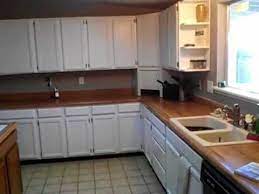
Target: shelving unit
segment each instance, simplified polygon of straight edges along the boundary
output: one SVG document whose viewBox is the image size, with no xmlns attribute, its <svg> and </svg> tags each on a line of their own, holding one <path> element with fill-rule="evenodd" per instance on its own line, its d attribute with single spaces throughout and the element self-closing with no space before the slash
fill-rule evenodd
<svg viewBox="0 0 259 194">
<path fill-rule="evenodd" d="M 161 29 L 168 27 L 167 39 L 161 38 L 161 44 L 162 51 L 166 53 L 167 47 L 169 51 L 168 55 L 168 63 L 163 63 L 164 69 L 168 69 L 173 70 L 184 72 L 206 72 L 210 70 L 210 0 L 183 0 L 172 6 L 167 10 L 162 12 L 160 19 L 162 24 L 166 22 L 168 23 L 168 26 L 163 25 Z M 196 7 L 201 4 L 204 4 L 207 10 L 207 16 L 204 21 L 198 22 L 196 15 Z M 197 61 L 206 60 L 203 64 L 203 68 L 199 68 L 202 66 L 192 61 Z M 167 41 L 168 43 L 168 47 L 166 44 L 162 44 Z M 163 16 L 167 13 L 167 18 Z"/>
<path fill-rule="evenodd" d="M 179 27 L 178 25 L 179 33 L 179 70 L 188 72 L 209 71 L 210 67 L 210 0 L 201 1 L 189 0 L 185 0 L 178 3 L 178 15 L 179 23 L 178 21 Z M 204 4 L 207 8 L 208 12 L 206 21 L 202 22 L 198 22 L 196 18 L 196 7 L 200 4 Z M 201 69 L 194 68 L 193 64 L 192 64 L 191 60 L 206 60 L 208 64 Z M 187 44 L 193 44 L 193 47 L 188 46 L 188 47 L 184 46 Z"/>
</svg>

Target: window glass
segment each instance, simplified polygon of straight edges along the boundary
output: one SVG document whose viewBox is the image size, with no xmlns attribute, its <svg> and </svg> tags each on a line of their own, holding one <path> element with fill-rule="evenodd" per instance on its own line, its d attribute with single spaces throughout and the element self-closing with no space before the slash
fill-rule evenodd
<svg viewBox="0 0 259 194">
<path fill-rule="evenodd" d="M 245 1 L 241 1 L 231 4 L 229 10 L 229 23 L 228 46 L 228 84 L 229 86 L 253 92 L 259 93 L 259 0 L 247 0 Z"/>
</svg>

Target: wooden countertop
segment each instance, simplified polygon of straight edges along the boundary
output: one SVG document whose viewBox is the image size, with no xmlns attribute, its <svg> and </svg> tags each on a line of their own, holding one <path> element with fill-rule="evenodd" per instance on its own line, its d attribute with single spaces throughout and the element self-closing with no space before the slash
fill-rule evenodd
<svg viewBox="0 0 259 194">
<path fill-rule="evenodd" d="M 239 185 L 243 189 L 245 193 L 259 193 L 259 184 L 248 180 L 234 174 L 234 169 L 251 162 L 259 162 L 259 143 L 253 144 L 223 146 L 209 147 L 204 147 L 194 141 L 184 133 L 176 128 L 170 121 L 170 118 L 175 117 L 194 116 L 207 115 L 216 108 L 215 104 L 211 104 L 201 100 L 195 100 L 191 102 L 172 102 L 161 99 L 157 97 L 140 97 L 134 96 L 131 92 L 124 90 L 113 91 L 93 92 L 79 92 L 69 93 L 65 95 L 59 100 L 55 100 L 44 97 L 41 95 L 27 96 L 27 98 L 19 98 L 19 101 L 16 97 L 6 98 L 0 98 L 0 105 L 1 109 L 17 109 L 36 108 L 51 107 L 74 106 L 121 103 L 136 102 L 141 102 L 165 123 L 172 130 L 188 144 L 205 159 L 207 160 L 235 183 Z M 10 128 L 15 130 L 15 125 L 11 124 Z M 0 138 L 0 144 L 3 138 L 4 137 Z"/>
</svg>

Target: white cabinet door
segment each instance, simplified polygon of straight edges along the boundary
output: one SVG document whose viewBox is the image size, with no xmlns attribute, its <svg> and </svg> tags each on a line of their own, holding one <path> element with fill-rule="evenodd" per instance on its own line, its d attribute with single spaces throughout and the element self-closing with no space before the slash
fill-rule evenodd
<svg viewBox="0 0 259 194">
<path fill-rule="evenodd" d="M 151 163 L 152 149 L 152 133 L 151 122 L 145 118 L 144 121 L 144 148 L 145 154 L 149 162 Z"/>
<path fill-rule="evenodd" d="M 80 156 L 89 155 L 90 153 L 90 149 L 92 149 L 92 140 L 93 136 L 91 129 L 89 125 L 89 117 L 67 117 L 66 119 L 68 148 L 68 155 L 71 156 Z"/>
<path fill-rule="evenodd" d="M 114 65 L 113 41 L 112 24 L 112 19 L 110 18 L 90 18 L 86 20 L 88 21 L 88 26 L 89 48 L 89 59 L 90 69 L 111 69 Z"/>
<path fill-rule="evenodd" d="M 174 5 L 170 7 L 168 11 L 168 35 L 169 53 L 169 68 L 176 69 L 180 68 L 179 67 L 179 53 L 178 46 L 179 42 L 178 29 L 178 16 L 177 5 Z"/>
<path fill-rule="evenodd" d="M 155 66 L 155 67 L 160 65 L 160 56 L 159 35 L 159 15 L 160 14 L 157 13 L 153 14 L 149 14 L 145 15 L 137 16 L 137 23 L 138 53 L 138 58 L 139 66 L 147 66 L 151 67 Z"/>
<path fill-rule="evenodd" d="M 20 159 L 23 160 L 40 159 L 41 157 L 40 152 L 40 148 L 39 131 L 38 126 L 36 120 L 30 119 L 20 119 L 18 120 L 8 120 L 8 122 L 16 122 L 17 124 L 17 141 L 19 148 Z M 5 122 L 7 121 L 2 121 Z"/>
<path fill-rule="evenodd" d="M 63 41 L 63 49 L 64 69 L 67 70 L 84 70 L 88 68 L 88 42 L 87 29 L 87 25 L 86 20 L 82 19 L 74 18 L 67 18 L 61 20 L 62 39 Z"/>
<path fill-rule="evenodd" d="M 135 17 L 117 17 L 117 18 L 113 20 L 113 32 L 114 46 L 115 68 L 123 68 L 136 67 L 136 49 L 137 51 L 136 44 L 136 26 Z"/>
<path fill-rule="evenodd" d="M 0 57 L 1 61 L 0 66 L 0 74 L 12 74 L 27 73 L 33 73 L 36 66 L 35 44 L 34 40 L 33 21 L 29 20 L 6 20 L 4 21 L 0 21 Z"/>
<path fill-rule="evenodd" d="M 64 118 L 47 118 L 45 119 L 41 119 L 39 120 L 40 132 L 41 143 L 42 153 L 42 158 L 53 158 L 64 157 L 68 154 L 66 154 L 67 151 L 66 146 L 67 148 L 66 141 L 66 136 L 65 123 L 63 119 Z"/>
<path fill-rule="evenodd" d="M 163 10 L 165 11 L 160 12 L 159 20 L 160 38 L 160 63 L 162 67 L 168 67 L 169 65 L 169 52 L 168 35 L 168 15 L 169 9 Z"/>
<path fill-rule="evenodd" d="M 102 115 L 98 116 L 94 116 L 93 119 L 93 123 L 94 143 L 94 150 L 96 154 L 110 153 L 114 153 L 117 152 L 118 142 L 118 131 L 116 119 L 115 115 Z"/>
<path fill-rule="evenodd" d="M 119 133 L 120 151 L 124 152 L 133 151 L 140 151 L 141 149 L 141 131 L 140 114 L 138 113 L 129 113 L 127 114 L 121 114 L 118 116 L 119 122 Z"/>
<path fill-rule="evenodd" d="M 61 37 L 60 24 L 60 20 L 58 19 L 42 19 L 38 20 L 35 20 L 35 34 L 36 44 L 37 56 L 38 66 L 37 68 L 39 72 L 54 72 L 61 71 L 63 70 L 62 49 Z"/>
<path fill-rule="evenodd" d="M 166 146 L 166 161 L 167 165 L 166 170 L 166 175 L 167 189 L 167 193 L 170 194 L 178 194 L 177 191 L 178 169 L 179 170 L 178 168 L 180 160 L 180 155 L 172 145 L 167 141 Z"/>
<path fill-rule="evenodd" d="M 188 194 L 203 194 L 203 185 L 201 181 L 200 180 L 200 173 L 193 168 L 191 167 L 189 180 L 188 189 Z"/>
</svg>

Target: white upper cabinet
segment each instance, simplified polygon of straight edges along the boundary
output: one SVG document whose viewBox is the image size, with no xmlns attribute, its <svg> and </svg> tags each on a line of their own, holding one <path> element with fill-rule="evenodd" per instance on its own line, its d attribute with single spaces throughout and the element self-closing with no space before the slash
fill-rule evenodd
<svg viewBox="0 0 259 194">
<path fill-rule="evenodd" d="M 137 17 L 137 27 L 138 47 L 138 60 L 139 66 L 142 66 L 155 67 L 160 65 L 160 61 L 159 30 L 159 13 L 155 13 L 155 14 L 142 15 Z"/>
<path fill-rule="evenodd" d="M 89 61 L 90 69 L 109 69 L 113 68 L 114 64 L 113 40 L 112 18 L 91 18 L 87 19 L 88 25 L 89 48 Z"/>
<path fill-rule="evenodd" d="M 33 22 L 30 20 L 7 20 L 5 21 L 0 21 L 0 74 L 12 74 L 27 73 L 33 73 L 36 66 L 35 46 L 34 41 Z"/>
<path fill-rule="evenodd" d="M 41 19 L 39 20 L 35 20 L 35 32 L 36 46 L 37 56 L 38 68 L 37 66 L 38 72 L 55 72 L 62 71 L 63 69 L 62 48 L 61 36 L 60 25 L 60 20 L 58 19 Z"/>
<path fill-rule="evenodd" d="M 115 115 L 111 114 L 113 115 L 104 115 L 94 116 L 93 119 L 93 123 L 94 143 L 94 152 L 97 154 L 109 153 L 113 153 L 117 152 L 118 142 L 118 132 L 116 119 Z"/>
<path fill-rule="evenodd" d="M 179 67 L 179 52 L 178 47 L 179 43 L 178 32 L 178 16 L 177 5 L 172 5 L 168 10 L 168 41 L 169 47 L 168 45 L 169 53 L 169 64 L 166 66 L 173 69 L 178 69 Z"/>
<path fill-rule="evenodd" d="M 87 27 L 87 23 L 85 19 L 75 18 L 66 18 L 61 20 L 62 39 L 63 41 L 63 49 L 64 69 L 67 70 L 84 70 L 88 68 L 88 44 Z"/>
<path fill-rule="evenodd" d="M 114 42 L 115 68 L 123 68 L 136 67 L 136 54 L 137 56 L 136 49 L 136 18 L 134 17 L 118 17 L 113 20 L 113 35 Z"/>
</svg>

